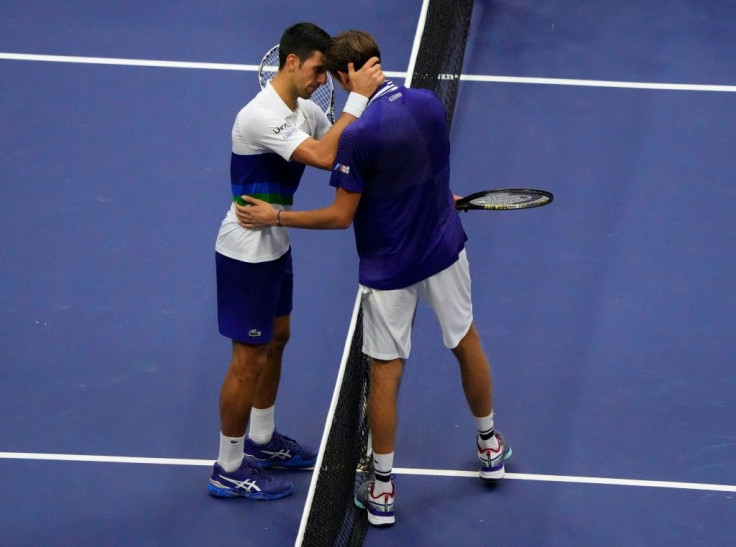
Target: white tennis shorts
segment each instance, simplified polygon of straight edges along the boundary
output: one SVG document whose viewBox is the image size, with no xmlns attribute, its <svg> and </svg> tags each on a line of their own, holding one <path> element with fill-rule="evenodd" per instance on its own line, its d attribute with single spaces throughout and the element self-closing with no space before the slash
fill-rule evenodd
<svg viewBox="0 0 736 547">
<path fill-rule="evenodd" d="M 463 248 L 457 261 L 446 269 L 410 287 L 394 290 L 379 290 L 361 286 L 363 318 L 363 352 L 373 358 L 384 360 L 390 360 L 398 358 L 407 359 L 410 353 L 412 328 L 418 300 L 422 298 L 430 305 L 439 321 L 443 335 L 443 341 L 446 347 L 455 348 L 469 330 L 473 319 L 469 267 L 466 252 Z"/>
</svg>

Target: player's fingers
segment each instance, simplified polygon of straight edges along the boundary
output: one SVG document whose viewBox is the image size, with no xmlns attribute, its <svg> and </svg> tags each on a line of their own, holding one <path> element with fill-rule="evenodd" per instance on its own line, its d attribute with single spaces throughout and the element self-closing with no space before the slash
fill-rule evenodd
<svg viewBox="0 0 736 547">
<path fill-rule="evenodd" d="M 380 58 L 376 56 L 372 57 L 366 62 L 364 66 L 371 67 L 372 67 L 376 65 L 380 65 Z"/>
<path fill-rule="evenodd" d="M 369 58 L 360 70 L 369 70 L 374 68 L 380 69 L 380 58 L 376 56 Z M 354 63 L 350 62 L 348 64 L 348 75 L 353 75 L 357 72 L 354 67 Z"/>
</svg>

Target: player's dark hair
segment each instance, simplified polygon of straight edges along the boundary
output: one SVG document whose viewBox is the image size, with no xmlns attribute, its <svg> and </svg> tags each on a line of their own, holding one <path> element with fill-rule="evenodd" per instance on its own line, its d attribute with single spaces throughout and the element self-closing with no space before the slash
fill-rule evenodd
<svg viewBox="0 0 736 547">
<path fill-rule="evenodd" d="M 283 68 L 288 54 L 294 54 L 299 58 L 301 63 L 308 59 L 317 51 L 325 53 L 329 46 L 330 42 L 330 35 L 325 31 L 312 23 L 302 22 L 291 26 L 284 31 L 279 44 L 279 68 Z"/>
<path fill-rule="evenodd" d="M 355 70 L 359 70 L 371 57 L 380 57 L 380 51 L 372 35 L 363 31 L 355 30 L 349 30 L 339 34 L 332 39 L 326 54 L 326 67 L 334 76 L 338 71 L 348 73 L 348 63 L 353 62 Z"/>
</svg>

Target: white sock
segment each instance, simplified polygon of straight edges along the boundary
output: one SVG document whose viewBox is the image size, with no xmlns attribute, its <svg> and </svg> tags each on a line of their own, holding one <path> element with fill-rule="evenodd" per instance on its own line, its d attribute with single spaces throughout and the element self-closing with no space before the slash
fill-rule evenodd
<svg viewBox="0 0 736 547">
<path fill-rule="evenodd" d="M 479 432 L 479 443 L 482 448 L 489 448 L 496 450 L 499 445 L 497 437 L 495 435 L 494 424 L 494 414 L 492 410 L 489 416 L 483 417 L 475 417 L 476 426 Z M 494 433 L 489 438 L 485 439 L 481 438 L 490 435 L 488 434 Z"/>
<path fill-rule="evenodd" d="M 226 472 L 233 472 L 239 468 L 244 458 L 243 449 L 244 437 L 228 437 L 220 433 L 220 445 L 219 454 L 217 462 Z"/>
<path fill-rule="evenodd" d="M 373 488 L 373 493 L 376 495 L 386 492 L 391 492 L 393 488 L 390 477 L 393 466 L 394 452 L 386 454 L 378 454 L 374 452 L 373 457 L 374 468 L 376 475 L 376 479 Z M 382 478 L 386 480 L 379 480 Z"/>
<path fill-rule="evenodd" d="M 269 408 L 263 409 L 252 408 L 250 416 L 250 428 L 248 434 L 249 439 L 255 443 L 261 445 L 266 445 L 271 441 L 275 428 L 274 413 L 275 415 L 275 406 Z"/>
</svg>

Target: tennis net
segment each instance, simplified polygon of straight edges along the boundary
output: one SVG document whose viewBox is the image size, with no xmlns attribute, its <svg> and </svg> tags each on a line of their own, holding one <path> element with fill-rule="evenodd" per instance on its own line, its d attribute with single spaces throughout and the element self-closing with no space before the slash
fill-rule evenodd
<svg viewBox="0 0 736 547">
<path fill-rule="evenodd" d="M 309 547 L 356 546 L 362 545 L 367 528 L 367 520 L 363 511 L 359 511 L 353 503 L 354 491 L 369 473 L 370 464 L 366 404 L 370 381 L 370 360 L 362 351 L 362 314 L 360 306 L 361 295 L 359 291 L 354 307 L 352 319 L 328 417 L 329 430 L 322 442 L 299 533 L 296 544 Z"/>
<path fill-rule="evenodd" d="M 410 67 L 406 85 L 410 87 L 428 89 L 434 91 L 442 101 L 445 107 L 448 123 L 448 130 L 451 125 L 456 103 L 467 41 L 469 36 L 473 5 L 473 0 L 432 0 L 425 4 L 426 11 L 423 28 L 418 29 L 417 35 L 422 37 L 415 45 L 414 63 Z"/>
<path fill-rule="evenodd" d="M 362 315 L 360 306 L 361 296 L 360 291 L 357 297 L 327 421 L 329 425 L 322 441 L 296 544 L 311 547 L 356 546 L 362 545 L 368 525 L 365 511 L 359 511 L 353 503 L 354 491 L 372 472 L 366 404 L 370 385 L 370 360 L 362 351 Z M 425 0 L 422 10 L 406 85 L 435 91 L 445 106 L 449 130 L 454 112 L 474 0 Z"/>
</svg>

